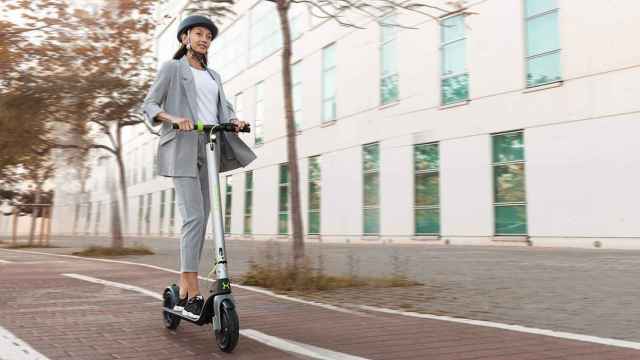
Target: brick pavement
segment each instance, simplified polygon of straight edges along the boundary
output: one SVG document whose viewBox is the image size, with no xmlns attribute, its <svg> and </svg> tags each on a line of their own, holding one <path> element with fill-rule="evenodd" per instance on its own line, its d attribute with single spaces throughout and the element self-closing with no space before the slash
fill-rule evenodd
<svg viewBox="0 0 640 360">
<path fill-rule="evenodd" d="M 309 298 L 330 303 L 340 303 L 346 301 L 357 304 L 491 321 L 640 342 L 640 287 L 636 286 L 640 274 L 640 251 L 599 249 L 595 250 L 528 247 L 492 247 L 376 244 L 362 245 L 308 243 L 307 254 L 317 264 L 322 264 L 326 273 L 386 276 L 396 273 L 404 274 L 425 284 L 421 287 L 401 290 L 402 298 L 398 299 L 396 290 L 374 289 L 341 290 L 303 295 Z M 289 243 L 231 240 L 228 244 L 231 273 L 239 276 L 247 269 L 249 260 L 270 256 L 278 261 L 285 261 L 289 251 Z M 149 246 L 157 252 L 155 256 L 126 257 L 131 260 L 177 269 L 177 238 L 131 238 L 128 243 L 138 242 Z M 110 243 L 108 238 L 56 238 L 51 243 L 67 246 Z M 208 272 L 208 264 L 204 255 L 200 272 Z M 56 252 L 70 253 L 72 249 L 49 249 Z M 204 246 L 210 250 L 210 241 Z"/>
<path fill-rule="evenodd" d="M 215 350 L 210 329 L 182 323 L 176 333 L 167 332 L 162 325 L 158 301 L 142 294 L 60 276 L 61 273 L 76 273 L 133 285 L 159 292 L 176 274 L 137 266 L 64 258 L 55 258 L 0 250 L 0 258 L 15 262 L 1 265 L 0 276 L 3 287 L 0 297 L 0 324 L 51 359 L 174 359 L 178 358 L 283 359 L 301 358 L 244 338 L 235 353 L 229 356 Z M 621 348 L 441 321 L 382 314 L 365 313 L 349 314 L 276 298 L 236 288 L 235 293 L 239 309 L 242 328 L 253 329 L 275 336 L 371 359 L 495 359 L 627 359 L 640 358 L 640 352 Z"/>
</svg>

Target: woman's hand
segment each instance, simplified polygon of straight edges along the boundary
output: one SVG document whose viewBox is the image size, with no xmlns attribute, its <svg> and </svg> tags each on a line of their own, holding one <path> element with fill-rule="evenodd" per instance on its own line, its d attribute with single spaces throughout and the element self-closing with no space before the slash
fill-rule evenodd
<svg viewBox="0 0 640 360">
<path fill-rule="evenodd" d="M 232 120 L 232 123 L 236 125 L 236 129 L 235 132 L 237 133 L 242 130 L 249 126 L 249 123 L 237 119 L 233 119 L 235 120 Z"/>
<path fill-rule="evenodd" d="M 191 120 L 186 118 L 176 117 L 172 117 L 171 122 L 174 124 L 178 124 L 179 130 L 182 131 L 186 131 L 193 130 L 193 124 Z"/>
</svg>

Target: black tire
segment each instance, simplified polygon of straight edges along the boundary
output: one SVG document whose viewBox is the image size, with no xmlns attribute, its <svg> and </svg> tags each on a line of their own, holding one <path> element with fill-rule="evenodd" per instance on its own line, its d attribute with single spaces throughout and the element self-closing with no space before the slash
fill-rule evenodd
<svg viewBox="0 0 640 360">
<path fill-rule="evenodd" d="M 163 295 L 163 307 L 172 309 L 177 302 L 177 298 L 176 294 L 179 294 L 177 287 L 173 292 L 169 289 L 166 289 Z M 166 328 L 170 330 L 175 330 L 179 326 L 181 319 L 178 317 L 168 312 L 163 310 L 163 317 L 164 323 Z"/>
<path fill-rule="evenodd" d="M 231 353 L 237 345 L 239 338 L 239 321 L 237 313 L 233 307 L 228 307 L 223 304 L 220 310 L 221 331 L 215 331 L 216 342 L 220 350 L 227 353 Z"/>
</svg>

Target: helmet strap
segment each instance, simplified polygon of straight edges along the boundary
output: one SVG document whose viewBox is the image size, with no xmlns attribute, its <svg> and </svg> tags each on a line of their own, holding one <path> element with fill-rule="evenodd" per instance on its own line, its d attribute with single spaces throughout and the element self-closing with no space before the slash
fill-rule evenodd
<svg viewBox="0 0 640 360">
<path fill-rule="evenodd" d="M 206 64 L 204 60 L 205 54 L 201 54 L 196 51 L 192 49 L 190 34 L 191 34 L 191 29 L 187 29 L 187 43 L 186 47 L 191 56 L 198 60 L 201 65 L 206 69 Z"/>
</svg>

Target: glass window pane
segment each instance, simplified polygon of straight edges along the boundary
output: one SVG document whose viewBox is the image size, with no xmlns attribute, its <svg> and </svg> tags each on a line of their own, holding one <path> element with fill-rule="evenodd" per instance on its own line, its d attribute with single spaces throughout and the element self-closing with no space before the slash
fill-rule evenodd
<svg viewBox="0 0 640 360">
<path fill-rule="evenodd" d="M 379 146 L 378 142 L 373 144 L 363 146 L 363 171 L 371 171 L 378 170 L 379 160 Z"/>
<path fill-rule="evenodd" d="M 323 49 L 323 69 L 328 69 L 335 66 L 336 65 L 335 52 L 335 44 L 333 44 Z"/>
<path fill-rule="evenodd" d="M 399 96 L 398 85 L 398 74 L 394 74 L 381 79 L 381 85 L 380 89 L 381 93 L 381 101 L 383 105 L 397 100 Z"/>
<path fill-rule="evenodd" d="M 253 200 L 252 192 L 246 192 L 245 197 L 245 211 L 246 215 L 248 213 L 250 214 L 252 211 L 252 198 Z"/>
<path fill-rule="evenodd" d="M 527 221 L 526 206 L 495 206 L 495 217 L 496 221 L 495 226 L 495 231 L 497 235 L 522 235 L 527 234 Z"/>
<path fill-rule="evenodd" d="M 415 205 L 431 206 L 439 204 L 439 173 L 420 173 L 415 175 Z"/>
<path fill-rule="evenodd" d="M 336 105 L 335 100 L 336 99 L 332 98 L 323 102 L 323 121 L 328 121 L 335 120 L 336 118 Z"/>
<path fill-rule="evenodd" d="M 245 234 L 249 234 L 252 233 L 252 228 L 251 226 L 252 222 L 251 218 L 252 219 L 251 215 L 245 215 L 244 220 L 244 230 Z"/>
<path fill-rule="evenodd" d="M 461 40 L 444 46 L 442 50 L 442 74 L 443 76 L 461 73 L 466 71 L 465 57 L 465 41 Z"/>
<path fill-rule="evenodd" d="M 527 17 L 542 13 L 557 8 L 557 0 L 526 0 L 526 8 L 525 12 Z"/>
<path fill-rule="evenodd" d="M 524 160 L 524 141 L 522 132 L 516 132 L 512 133 L 502 134 L 493 136 L 493 159 L 494 163 L 513 161 L 520 161 Z"/>
<path fill-rule="evenodd" d="M 247 190 L 252 189 L 253 185 L 253 173 L 254 172 L 250 171 L 246 173 L 245 180 L 245 189 Z"/>
<path fill-rule="evenodd" d="M 279 183 L 282 184 L 288 184 L 288 165 L 286 164 L 281 164 L 279 168 Z"/>
<path fill-rule="evenodd" d="M 309 183 L 309 209 L 320 209 L 320 193 L 321 189 L 320 187 L 320 183 L 315 181 Z"/>
<path fill-rule="evenodd" d="M 523 202 L 526 200 L 525 193 L 525 167 L 523 163 L 516 164 L 513 164 L 497 166 L 494 168 L 495 174 L 495 181 L 494 186 L 496 203 L 515 202 Z"/>
<path fill-rule="evenodd" d="M 391 14 L 384 17 L 380 23 L 381 31 L 381 41 L 384 43 L 393 39 L 394 39 L 397 33 L 397 26 L 389 26 L 397 23 L 395 14 Z"/>
<path fill-rule="evenodd" d="M 378 205 L 379 201 L 379 177 L 377 173 L 368 173 L 364 175 L 364 205 L 367 206 Z"/>
<path fill-rule="evenodd" d="M 416 171 L 437 170 L 439 169 L 439 159 L 438 144 L 419 144 L 414 146 L 414 153 L 415 169 Z"/>
<path fill-rule="evenodd" d="M 279 214 L 278 228 L 279 234 L 287 234 L 288 232 L 288 214 L 284 213 L 285 214 Z"/>
<path fill-rule="evenodd" d="M 390 42 L 382 46 L 381 50 L 382 74 L 383 77 L 397 73 L 397 52 L 396 41 Z"/>
<path fill-rule="evenodd" d="M 415 209 L 415 234 L 440 234 L 440 222 L 439 209 Z"/>
<path fill-rule="evenodd" d="M 462 16 L 457 16 L 448 18 L 442 21 L 442 42 L 444 43 L 459 39 L 465 37 L 464 20 L 464 16 L 460 15 Z"/>
<path fill-rule="evenodd" d="M 445 105 L 461 101 L 468 100 L 469 96 L 468 87 L 468 75 L 466 74 L 448 78 L 442 80 L 442 85 L 441 89 L 442 93 L 442 104 Z"/>
<path fill-rule="evenodd" d="M 323 75 L 323 99 L 327 99 L 331 98 L 335 96 L 336 88 L 335 78 L 336 78 L 335 70 L 329 70 L 331 71 L 324 72 Z"/>
<path fill-rule="evenodd" d="M 279 193 L 279 210 L 282 211 L 288 211 L 288 188 L 285 186 L 280 186 Z"/>
<path fill-rule="evenodd" d="M 310 211 L 309 214 L 309 234 L 319 234 L 320 232 L 320 213 L 317 211 Z"/>
<path fill-rule="evenodd" d="M 373 209 L 364 209 L 364 234 L 379 234 L 379 209 L 375 208 Z"/>
<path fill-rule="evenodd" d="M 527 82 L 528 86 L 535 86 L 561 80 L 560 57 L 560 52 L 534 58 L 528 60 L 528 65 Z"/>
<path fill-rule="evenodd" d="M 311 157 L 309 160 L 309 179 L 312 180 L 320 180 L 321 173 L 320 172 L 320 163 L 318 157 Z"/>
<path fill-rule="evenodd" d="M 556 50 L 560 48 L 558 32 L 558 13 L 554 12 L 543 16 L 537 17 L 527 21 L 527 40 L 528 56 L 532 56 L 550 51 Z"/>
</svg>

